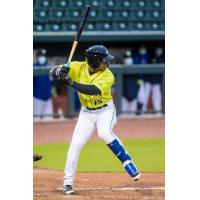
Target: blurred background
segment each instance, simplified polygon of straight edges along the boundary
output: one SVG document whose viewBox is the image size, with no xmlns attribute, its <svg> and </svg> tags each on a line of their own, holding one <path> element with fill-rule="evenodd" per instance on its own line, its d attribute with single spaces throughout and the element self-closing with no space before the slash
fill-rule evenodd
<svg viewBox="0 0 200 200">
<path fill-rule="evenodd" d="M 62 86 L 59 81 L 53 81 L 48 76 L 49 66 L 66 63 L 68 58 L 80 19 L 85 5 L 88 4 L 92 6 L 81 38 L 72 60 L 83 61 L 85 50 L 90 46 L 97 44 L 101 44 L 107 47 L 111 54 L 115 56 L 115 60 L 110 66 L 111 71 L 114 73 L 116 81 L 112 89 L 112 93 L 117 110 L 118 115 L 137 116 L 144 115 L 163 116 L 165 113 L 165 23 L 165 4 L 164 0 L 103 0 L 99 1 L 95 0 L 33 0 L 33 68 L 33 110 L 34 120 L 50 120 L 60 118 L 69 118 L 76 117 L 79 112 L 80 105 L 76 91 L 69 87 L 67 88 Z"/>
</svg>

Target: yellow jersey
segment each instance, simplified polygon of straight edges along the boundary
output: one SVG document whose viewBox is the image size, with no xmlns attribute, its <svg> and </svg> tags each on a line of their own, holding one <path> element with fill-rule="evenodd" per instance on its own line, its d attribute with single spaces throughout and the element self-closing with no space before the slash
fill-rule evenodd
<svg viewBox="0 0 200 200">
<path fill-rule="evenodd" d="M 89 66 L 86 61 L 82 62 L 76 62 L 76 61 L 70 63 L 70 70 L 68 76 L 74 81 L 78 82 L 78 83 L 94 85 L 100 89 L 101 93 L 100 95 L 88 95 L 78 92 L 79 98 L 82 105 L 86 107 L 93 108 L 100 107 L 109 102 L 112 98 L 111 92 L 111 88 L 114 82 L 114 76 L 112 72 L 107 68 L 103 71 L 99 71 L 91 75 L 89 73 Z"/>
</svg>

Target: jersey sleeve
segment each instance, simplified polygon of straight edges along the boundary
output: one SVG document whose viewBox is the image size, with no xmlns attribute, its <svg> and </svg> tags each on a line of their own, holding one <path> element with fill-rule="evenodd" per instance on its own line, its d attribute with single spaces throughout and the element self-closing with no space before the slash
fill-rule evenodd
<svg viewBox="0 0 200 200">
<path fill-rule="evenodd" d="M 105 94 L 106 93 L 110 93 L 111 88 L 114 83 L 114 76 L 112 74 L 106 75 L 104 76 L 106 77 L 103 77 L 98 81 L 92 84 L 99 88 L 100 92 L 101 90 L 101 95 Z"/>
</svg>

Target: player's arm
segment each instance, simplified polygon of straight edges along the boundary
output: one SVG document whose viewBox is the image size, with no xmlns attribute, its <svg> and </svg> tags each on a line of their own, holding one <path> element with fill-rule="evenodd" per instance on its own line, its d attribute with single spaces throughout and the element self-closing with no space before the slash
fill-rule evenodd
<svg viewBox="0 0 200 200">
<path fill-rule="evenodd" d="M 100 89 L 94 85 L 83 84 L 73 81 L 71 78 L 67 77 L 66 76 L 65 80 L 64 80 L 67 85 L 69 85 L 80 92 L 81 93 L 89 95 L 100 95 L 101 93 Z"/>
</svg>

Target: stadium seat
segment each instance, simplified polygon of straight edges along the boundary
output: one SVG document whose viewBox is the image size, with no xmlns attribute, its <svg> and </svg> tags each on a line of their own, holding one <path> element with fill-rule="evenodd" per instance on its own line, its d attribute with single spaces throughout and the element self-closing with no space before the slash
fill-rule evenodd
<svg viewBox="0 0 200 200">
<path fill-rule="evenodd" d="M 153 2 L 153 6 L 156 7 L 161 7 L 161 4 L 159 0 L 154 0 Z"/>
<path fill-rule="evenodd" d="M 159 18 L 160 16 L 160 15 L 159 11 L 155 10 L 152 12 L 152 17 L 155 18 Z"/>
<path fill-rule="evenodd" d="M 145 11 L 143 10 L 139 10 L 135 13 L 135 17 L 141 19 L 143 19 L 145 16 Z"/>
<path fill-rule="evenodd" d="M 37 23 L 39 24 L 34 24 L 34 31 L 39 32 L 45 31 L 45 25 L 42 23 Z"/>
<path fill-rule="evenodd" d="M 52 6 L 55 8 L 66 8 L 68 5 L 68 1 L 66 0 L 55 0 L 52 2 Z"/>
<path fill-rule="evenodd" d="M 77 24 L 73 23 L 72 23 L 68 25 L 70 31 L 76 31 L 77 29 Z"/>
<path fill-rule="evenodd" d="M 146 6 L 146 2 L 143 0 L 139 0 L 137 4 L 138 4 L 139 7 L 144 8 Z"/>
<path fill-rule="evenodd" d="M 92 2 L 91 0 L 91 5 L 94 7 L 98 7 L 99 5 L 99 1 L 95 0 L 93 0 Z"/>
<path fill-rule="evenodd" d="M 120 13 L 120 17 L 123 18 L 128 18 L 129 16 L 129 12 L 125 10 L 126 11 L 121 11 Z"/>
<path fill-rule="evenodd" d="M 136 26 L 137 30 L 143 30 L 144 28 L 144 23 L 140 22 L 138 22 Z"/>
<path fill-rule="evenodd" d="M 42 7 L 49 8 L 51 6 L 52 0 L 38 0 L 35 2 L 35 6 L 38 7 Z"/>
<path fill-rule="evenodd" d="M 117 23 L 116 31 L 117 30 L 124 31 L 129 29 L 128 24 L 127 22 L 121 22 Z"/>
<path fill-rule="evenodd" d="M 108 7 L 114 7 L 115 6 L 115 2 L 112 0 L 108 0 L 106 4 Z"/>
<path fill-rule="evenodd" d="M 98 12 L 93 10 L 89 13 L 89 17 L 92 18 L 96 18 L 98 13 L 96 13 Z"/>
<path fill-rule="evenodd" d="M 34 15 L 35 19 L 41 20 L 42 19 L 47 19 L 49 15 L 49 14 L 48 10 L 44 9 L 39 9 L 35 11 L 34 10 Z"/>
<path fill-rule="evenodd" d="M 55 23 L 54 22 L 51 26 L 52 31 L 60 31 L 61 29 L 61 24 Z"/>
<path fill-rule="evenodd" d="M 97 28 L 95 28 L 95 23 L 90 23 L 86 24 L 86 30 L 89 31 L 93 31 Z"/>
<path fill-rule="evenodd" d="M 159 24 L 155 22 L 153 22 L 152 25 L 152 29 L 154 30 L 158 30 L 159 28 Z"/>
<path fill-rule="evenodd" d="M 82 0 L 78 0 L 76 3 L 76 6 L 79 7 L 83 7 L 83 3 L 84 4 Z"/>
<path fill-rule="evenodd" d="M 57 9 L 52 9 L 50 13 L 51 13 L 51 19 L 57 21 L 60 19 L 64 19 L 65 17 L 65 10 Z"/>
<path fill-rule="evenodd" d="M 78 18 L 78 20 L 81 16 L 82 12 L 78 10 L 74 10 L 70 11 L 69 15 L 70 13 L 70 17 L 74 18 Z"/>
<path fill-rule="evenodd" d="M 106 11 L 106 17 L 111 18 L 112 18 L 114 14 L 113 15 L 113 11 L 109 10 L 110 11 Z"/>
<path fill-rule="evenodd" d="M 108 22 L 103 22 L 105 23 L 98 23 L 97 26 L 98 26 L 97 29 L 103 31 L 108 31 L 112 30 L 112 24 Z"/>
<path fill-rule="evenodd" d="M 123 9 L 123 7 L 128 8 L 131 6 L 131 2 L 128 0 L 124 0 L 126 1 L 120 1 L 120 5 Z"/>
</svg>

